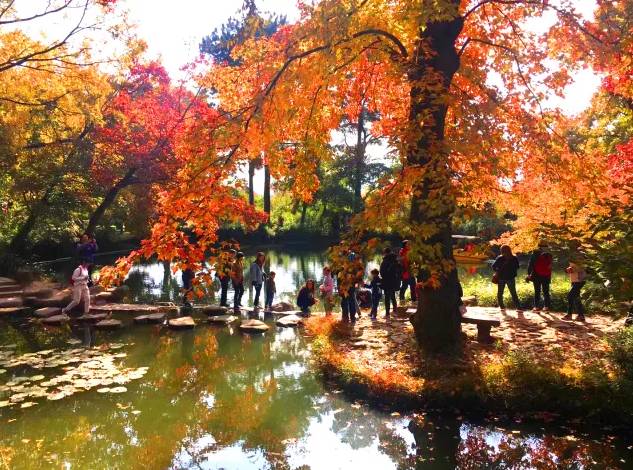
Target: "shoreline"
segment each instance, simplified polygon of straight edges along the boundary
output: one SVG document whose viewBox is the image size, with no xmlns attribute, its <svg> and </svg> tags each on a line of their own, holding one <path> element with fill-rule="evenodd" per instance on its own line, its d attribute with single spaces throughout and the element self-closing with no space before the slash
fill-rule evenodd
<svg viewBox="0 0 633 470">
<path fill-rule="evenodd" d="M 306 322 L 306 333 L 312 337 L 312 352 L 315 365 L 326 381 L 333 383 L 349 394 L 395 412 L 417 412 L 436 409 L 481 417 L 507 415 L 527 422 L 567 424 L 610 427 L 621 433 L 630 433 L 630 425 L 633 421 L 633 382 L 619 375 L 609 362 L 605 342 L 614 330 L 605 330 L 603 339 L 596 341 L 593 349 L 580 347 L 572 360 L 553 363 L 550 357 L 536 349 L 505 349 L 500 338 L 492 345 L 481 345 L 474 340 L 475 330 L 465 327 L 462 354 L 451 357 L 424 357 L 419 353 L 412 336 L 403 340 L 409 322 L 402 319 L 371 323 L 364 314 L 354 327 L 347 327 L 333 318 L 313 317 Z M 585 354 L 599 355 L 595 362 L 579 366 L 576 361 Z M 603 327 L 602 318 L 595 316 L 588 319 Z"/>
</svg>

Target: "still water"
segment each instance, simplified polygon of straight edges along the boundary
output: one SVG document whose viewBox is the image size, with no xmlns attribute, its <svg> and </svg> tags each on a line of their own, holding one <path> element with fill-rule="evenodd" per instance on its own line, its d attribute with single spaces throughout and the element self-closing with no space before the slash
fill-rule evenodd
<svg viewBox="0 0 633 470">
<path fill-rule="evenodd" d="M 231 328 L 206 325 L 199 316 L 195 330 L 178 332 L 151 325 L 133 326 L 129 317 L 119 317 L 127 326 L 113 333 L 70 328 L 47 329 L 19 320 L 0 321 L 0 404 L 9 400 L 10 406 L 0 407 L 0 468 L 67 468 L 90 469 L 114 468 L 293 469 L 593 468 L 627 468 L 633 460 L 627 438 L 610 437 L 605 429 L 592 436 L 564 428 L 528 427 L 515 422 L 494 421 L 479 422 L 454 414 L 431 412 L 412 415 L 392 413 L 375 408 L 322 382 L 310 364 L 310 343 L 300 330 L 276 328 L 270 318 L 271 329 L 263 335 L 244 335 Z M 304 254 L 270 254 L 271 269 L 278 271 L 278 290 L 289 297 L 303 280 L 320 272 L 324 259 L 321 253 Z M 178 276 L 167 275 L 161 264 L 140 266 L 129 279 L 135 299 L 178 299 Z"/>
</svg>

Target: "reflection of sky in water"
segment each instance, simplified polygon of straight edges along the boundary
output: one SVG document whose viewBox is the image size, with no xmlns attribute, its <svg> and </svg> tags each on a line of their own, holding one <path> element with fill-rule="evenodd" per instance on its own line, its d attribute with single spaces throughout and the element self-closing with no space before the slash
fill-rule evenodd
<svg viewBox="0 0 633 470">
<path fill-rule="evenodd" d="M 296 468 L 305 465 L 314 470 L 322 469 L 326 470 L 359 468 L 360 469 L 394 469 L 398 466 L 379 449 L 379 438 L 372 439 L 371 445 L 358 449 L 347 443 L 341 441 L 341 436 L 332 430 L 335 417 L 335 412 L 329 412 L 311 420 L 305 435 L 294 445 L 288 448 L 286 454 L 288 462 L 291 468 Z"/>
</svg>

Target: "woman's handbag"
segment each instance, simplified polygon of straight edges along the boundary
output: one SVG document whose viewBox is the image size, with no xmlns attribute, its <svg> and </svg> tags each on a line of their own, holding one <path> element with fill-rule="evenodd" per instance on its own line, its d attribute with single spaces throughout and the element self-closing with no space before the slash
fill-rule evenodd
<svg viewBox="0 0 633 470">
<path fill-rule="evenodd" d="M 498 284 L 499 282 L 499 277 L 498 272 L 495 272 L 492 277 L 491 280 L 492 283 L 494 284 Z"/>
</svg>

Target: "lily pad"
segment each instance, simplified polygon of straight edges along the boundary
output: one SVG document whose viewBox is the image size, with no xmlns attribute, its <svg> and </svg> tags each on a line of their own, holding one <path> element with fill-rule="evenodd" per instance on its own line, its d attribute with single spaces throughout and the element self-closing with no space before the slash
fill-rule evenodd
<svg viewBox="0 0 633 470">
<path fill-rule="evenodd" d="M 97 391 L 99 393 L 109 393 L 111 390 L 112 389 L 108 387 L 98 388 Z"/>
<path fill-rule="evenodd" d="M 29 408 L 38 404 L 35 402 L 25 402 L 21 404 L 20 408 Z"/>
<path fill-rule="evenodd" d="M 122 393 L 127 392 L 127 388 L 122 386 L 118 387 L 112 388 L 110 390 L 110 393 Z"/>
</svg>

